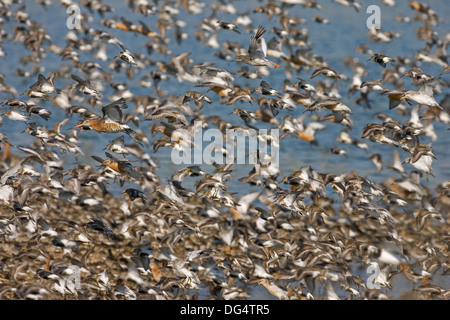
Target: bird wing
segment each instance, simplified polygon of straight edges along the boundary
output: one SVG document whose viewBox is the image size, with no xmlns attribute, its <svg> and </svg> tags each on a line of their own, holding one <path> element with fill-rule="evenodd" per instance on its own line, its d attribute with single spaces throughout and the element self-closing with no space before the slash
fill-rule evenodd
<svg viewBox="0 0 450 320">
<path fill-rule="evenodd" d="M 425 94 L 431 97 L 434 95 L 434 90 L 439 83 L 441 79 L 440 77 L 436 77 L 429 80 L 425 81 L 422 85 L 419 90 L 419 93 Z"/>
<path fill-rule="evenodd" d="M 248 53 L 251 59 L 261 58 L 265 58 L 267 50 L 267 45 L 263 37 L 262 37 L 266 31 L 262 26 L 259 26 L 254 36 L 251 37 L 249 46 Z"/>
<path fill-rule="evenodd" d="M 100 163 L 103 163 L 104 161 L 105 160 L 97 156 L 93 155 L 91 157 L 95 160 Z"/>
<path fill-rule="evenodd" d="M 103 116 L 106 119 L 110 119 L 115 121 L 122 122 L 123 120 L 123 114 L 121 109 L 123 108 L 124 109 L 128 107 L 124 98 L 121 98 L 102 108 Z"/>
<path fill-rule="evenodd" d="M 31 156 L 27 156 L 20 161 L 20 162 L 6 170 L 1 176 L 0 178 L 0 182 L 2 186 L 6 183 L 9 177 L 14 176 L 21 167 L 31 162 Z"/>
<path fill-rule="evenodd" d="M 111 141 L 116 144 L 124 145 L 124 136 L 121 136 L 115 139 Z"/>
<path fill-rule="evenodd" d="M 30 87 L 31 90 L 37 90 L 40 83 L 41 84 L 48 83 L 47 79 L 41 74 L 39 74 L 38 77 L 38 81 L 32 85 Z"/>
<path fill-rule="evenodd" d="M 38 81 L 41 83 L 48 83 L 47 79 L 41 74 L 39 74 L 38 77 Z"/>
<path fill-rule="evenodd" d="M 115 162 L 121 162 L 123 161 L 124 163 L 129 161 L 125 160 L 120 160 L 118 159 L 108 152 L 105 152 L 106 157 Z"/>
<path fill-rule="evenodd" d="M 86 81 L 76 75 L 73 74 L 72 73 L 71 78 L 76 81 L 80 84 L 84 84 L 85 82 Z"/>
</svg>

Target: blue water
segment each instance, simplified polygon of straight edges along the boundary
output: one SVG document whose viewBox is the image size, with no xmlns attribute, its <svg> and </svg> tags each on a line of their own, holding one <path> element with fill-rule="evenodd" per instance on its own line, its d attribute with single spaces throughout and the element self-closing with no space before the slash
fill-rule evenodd
<svg viewBox="0 0 450 320">
<path fill-rule="evenodd" d="M 415 14 L 406 1 L 398 0 L 395 7 L 383 6 L 380 1 L 370 1 L 381 6 L 381 29 L 400 33 L 401 37 L 389 43 L 375 43 L 368 40 L 366 6 L 359 12 L 331 1 L 319 1 L 323 6 L 322 10 L 306 9 L 299 5 L 286 9 L 289 15 L 304 18 L 306 23 L 300 26 L 308 29 L 308 38 L 315 54 L 323 57 L 330 67 L 346 75 L 351 80 L 354 72 L 344 64 L 343 57 L 355 56 L 366 68 L 368 74 L 362 80 L 381 78 L 382 67 L 368 60 L 369 56 L 356 52 L 356 48 L 365 43 L 374 52 L 382 52 L 391 57 L 400 56 L 414 59 L 413 54 L 425 46 L 425 41 L 416 39 L 416 31 L 422 24 L 412 19 L 410 23 L 400 22 L 394 18 L 398 13 L 411 17 Z M 388 177 L 400 178 L 397 173 L 387 168 L 391 164 L 393 147 L 363 140 L 370 147 L 367 151 L 335 141 L 344 126 L 325 122 L 326 129 L 317 132 L 318 147 L 291 136 L 280 142 L 280 179 L 303 166 L 310 166 L 317 172 L 339 174 L 355 171 L 375 182 L 384 182 Z M 51 41 L 45 42 L 45 53 L 39 66 L 23 65 L 18 60 L 29 53 L 20 42 L 14 44 L 11 37 L 14 32 L 14 18 L 3 22 L 3 29 L 8 36 L 0 43 L 5 55 L 0 58 L 0 73 L 5 76 L 5 81 L 16 89 L 19 94 L 28 89 L 36 80 L 37 73 L 48 74 L 60 70 L 62 65 L 70 67 L 70 60 L 62 61 L 60 56 L 48 50 L 51 42 L 63 49 L 66 45 L 65 38 L 68 32 L 66 25 L 67 14 L 65 8 L 56 1 L 48 8 L 31 1 L 26 1 L 26 10 L 32 20 L 40 23 L 51 37 Z M 152 40 L 141 35 L 107 28 L 100 23 L 102 18 L 97 12 L 89 13 L 92 19 L 84 22 L 94 29 L 105 30 L 117 37 L 134 53 L 141 53 L 152 61 L 168 61 L 172 56 L 191 51 L 192 64 L 213 63 L 217 67 L 225 68 L 236 75 L 235 85 L 256 87 L 262 79 L 247 79 L 235 74 L 242 64 L 221 59 L 216 56 L 217 49 L 198 44 L 194 34 L 203 18 L 211 15 L 210 1 L 205 1 L 203 11 L 198 14 L 189 14 L 181 6 L 177 17 L 187 25 L 182 30 L 188 34 L 179 45 L 174 37 L 172 29 L 168 31 L 170 53 L 165 56 L 155 52 L 148 54 L 144 45 Z M 348 82 L 340 82 L 339 87 L 343 102 L 351 107 L 354 124 L 349 133 L 352 138 L 361 140 L 361 134 L 365 125 L 371 122 L 382 123 L 372 115 L 381 112 L 386 113 L 401 124 L 410 118 L 388 108 L 388 99 L 371 92 L 372 108 L 367 110 L 351 101 L 358 96 L 347 97 Z M 202 110 L 205 115 L 219 115 L 233 124 L 243 124 L 239 118 L 229 114 L 234 107 L 242 108 L 254 111 L 258 108 L 256 103 L 239 102 L 236 106 L 226 106 L 219 103 L 219 97 L 203 88 L 195 88 L 195 83 L 181 82 L 169 74 L 169 80 L 160 81 L 160 87 L 172 95 L 178 96 L 189 90 L 196 90 L 207 94 L 214 102 L 210 105 L 206 104 Z M 261 24 L 268 30 L 265 37 L 269 39 L 274 35 L 271 29 L 280 26 L 275 15 L 270 20 L 265 14 L 251 12 L 255 6 L 263 5 L 263 1 L 233 1 L 236 10 L 241 13 L 248 13 L 253 22 L 251 28 L 240 27 L 241 35 L 228 31 L 220 31 L 217 41 L 220 45 L 229 40 L 246 47 L 255 27 Z M 432 143 L 434 152 L 437 158 L 433 163 L 434 175 L 422 183 L 432 189 L 450 178 L 449 125 L 435 120 L 434 128 L 438 137 L 436 141 L 430 141 L 428 137 L 422 138 L 421 143 Z M 80 132 L 79 137 L 84 154 L 75 158 L 70 154 L 61 154 L 69 169 L 78 161 L 98 165 L 90 156 L 95 155 L 103 157 L 106 144 L 120 135 L 99 134 L 95 132 Z M 126 74 L 109 70 L 107 62 L 97 60 L 106 72 L 111 72 L 114 82 L 124 82 L 134 95 L 155 95 L 154 88 L 143 88 L 138 83 L 142 76 L 157 69 L 156 64 L 147 64 L 144 69 L 137 69 L 133 80 L 127 79 Z M 154 15 L 143 16 L 130 10 L 125 1 L 107 1 L 116 11 L 104 14 L 104 18 L 118 19 L 123 16 L 137 24 L 140 19 L 151 28 L 159 32 L 155 25 L 159 18 Z M 0 129 L 14 145 L 27 145 L 33 142 L 34 138 L 24 133 L 25 123 L 10 120 L 4 115 Z M 264 78 L 271 86 L 280 91 L 286 78 L 293 82 L 299 77 L 309 80 L 313 69 L 285 72 L 284 68 L 271 70 L 269 75 Z M 178 167 L 171 162 L 169 148 L 162 148 L 154 154 L 150 145 L 145 151 L 159 162 L 158 176 L 164 182 Z M 441 39 L 450 31 L 450 10 L 447 1 L 425 1 L 442 19 L 434 28 Z M 41 101 L 40 105 L 53 112 L 48 122 L 35 116 L 34 122 L 52 127 L 54 123 L 67 117 L 66 112 L 47 101 Z M 244 193 L 254 190 L 236 180 L 229 180 L 229 192 Z M 438 75 L 442 67 L 432 63 L 421 63 L 419 68 L 431 75 Z M 252 169 L 252 165 L 234 165 L 233 176 L 237 178 L 244 176 Z M 368 156 L 375 153 L 382 155 L 384 169 L 379 173 Z M 348 159 L 331 153 L 329 149 L 336 146 L 344 148 L 349 155 Z M 136 129 L 142 130 L 153 142 L 149 128 L 152 123 L 144 121 Z M 316 15 L 328 18 L 331 24 L 321 25 L 310 20 Z M 80 52 L 79 61 L 94 61 L 93 52 Z M 71 117 L 63 130 L 70 130 L 81 118 L 76 115 Z M 217 19 L 232 21 L 236 15 L 217 12 Z M 74 81 L 69 78 L 57 78 L 56 85 L 60 88 Z M 17 69 L 29 71 L 33 74 L 27 78 L 16 75 Z M 297 105 L 291 113 L 295 116 L 300 116 L 304 110 L 303 106 Z M 107 53 L 111 60 L 117 51 L 116 47 L 109 45 Z M 112 88 L 105 83 L 104 100 L 114 92 Z M 435 96 L 439 102 L 450 91 L 443 85 L 443 92 Z M 109 191 L 119 194 L 119 185 L 109 184 Z M 412 81 L 405 77 L 405 88 L 414 89 Z M 212 166 L 202 165 L 205 171 L 212 172 Z M 1 92 L 0 99 L 11 98 L 8 94 Z M 263 293 L 255 294 L 259 298 L 271 298 Z M 406 163 L 405 168 L 408 172 L 415 169 Z M 400 149 L 401 159 L 409 155 Z M 82 38 L 86 36 L 74 30 L 77 37 Z M 99 106 L 91 111 L 101 114 Z M 17 154 L 24 154 L 17 150 L 12 151 Z M 70 73 L 80 74 L 76 69 Z M 134 185 L 128 182 L 124 187 Z M 283 115 L 290 112 L 283 110 Z"/>
</svg>

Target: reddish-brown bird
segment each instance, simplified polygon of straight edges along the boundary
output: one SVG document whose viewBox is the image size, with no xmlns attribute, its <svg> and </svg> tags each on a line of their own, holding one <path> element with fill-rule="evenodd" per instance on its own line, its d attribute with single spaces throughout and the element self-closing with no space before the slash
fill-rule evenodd
<svg viewBox="0 0 450 320">
<path fill-rule="evenodd" d="M 123 123 L 123 114 L 121 109 L 127 108 L 128 107 L 124 98 L 120 98 L 114 102 L 102 108 L 103 117 L 101 118 L 91 119 L 93 118 L 86 119 L 77 124 L 74 128 L 81 128 L 85 130 L 94 130 L 101 133 L 114 133 L 123 132 L 130 136 L 134 140 L 142 146 L 142 143 L 133 136 L 137 133 L 127 125 Z"/>
<path fill-rule="evenodd" d="M 254 36 L 251 37 L 249 46 L 248 50 L 248 54 L 240 55 L 235 58 L 235 61 L 241 61 L 247 64 L 255 66 L 266 66 L 270 68 L 280 68 L 281 66 L 272 61 L 271 61 L 266 58 L 267 52 L 267 45 L 263 37 L 266 31 L 263 26 L 259 26 Z"/>
</svg>

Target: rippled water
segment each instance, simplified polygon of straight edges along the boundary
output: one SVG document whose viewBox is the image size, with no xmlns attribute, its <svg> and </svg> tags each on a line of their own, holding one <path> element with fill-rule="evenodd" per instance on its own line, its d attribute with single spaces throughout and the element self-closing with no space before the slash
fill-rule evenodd
<svg viewBox="0 0 450 320">
<path fill-rule="evenodd" d="M 406 1 L 399 0 L 395 7 L 384 6 L 378 1 L 370 1 L 381 6 L 381 29 L 400 33 L 401 37 L 389 43 L 375 43 L 368 40 L 366 5 L 360 12 L 330 1 L 318 1 L 324 5 L 322 10 L 306 9 L 299 5 L 288 8 L 289 15 L 303 18 L 307 21 L 302 27 L 308 28 L 309 39 L 315 54 L 323 57 L 330 67 L 352 78 L 354 72 L 344 64 L 343 57 L 355 56 L 367 69 L 368 74 L 364 79 L 370 80 L 381 77 L 382 68 L 371 61 L 367 62 L 368 56 L 357 52 L 356 48 L 365 43 L 374 52 L 383 52 L 389 56 L 403 56 L 412 59 L 415 52 L 425 46 L 425 41 L 416 39 L 416 29 L 422 25 L 413 19 L 409 23 L 396 21 L 394 15 L 401 14 L 412 17 L 414 13 Z M 384 182 L 388 177 L 400 178 L 397 173 L 387 168 L 391 164 L 393 147 L 379 144 L 365 140 L 369 147 L 368 151 L 339 143 L 336 139 L 343 127 L 328 123 L 326 129 L 317 132 L 318 146 L 312 146 L 300 139 L 289 137 L 282 141 L 280 148 L 280 178 L 308 164 L 316 171 L 337 174 L 355 171 L 375 182 Z M 142 36 L 118 30 L 108 29 L 99 22 L 103 18 L 97 13 L 92 13 L 93 20 L 86 22 L 91 28 L 105 30 L 116 36 L 134 53 L 145 53 L 151 61 L 167 61 L 170 57 L 189 51 L 194 64 L 211 62 L 218 67 L 225 68 L 234 74 L 242 66 L 238 63 L 220 59 L 216 54 L 218 49 L 200 45 L 194 34 L 203 17 L 211 16 L 210 1 L 205 1 L 202 13 L 188 14 L 181 7 L 178 16 L 186 25 L 183 30 L 188 34 L 179 45 L 174 38 L 172 29 L 168 33 L 170 54 L 164 56 L 158 53 L 146 54 L 145 42 L 152 41 Z M 37 72 L 48 74 L 70 63 L 48 50 L 42 62 L 30 77 L 21 77 L 16 74 L 16 69 L 31 70 L 32 65 L 20 65 L 19 58 L 28 53 L 20 43 L 14 44 L 10 38 L 2 42 L 1 46 L 5 54 L 0 60 L 0 73 L 5 76 L 5 81 L 21 93 L 35 82 Z M 410 117 L 388 109 L 388 99 L 371 92 L 372 108 L 366 109 L 354 103 L 352 97 L 347 97 L 348 83 L 343 81 L 339 86 L 343 101 L 351 107 L 354 125 L 349 133 L 353 138 L 360 139 L 363 128 L 369 122 L 381 123 L 373 114 L 380 112 L 386 113 L 401 124 Z M 49 7 L 43 7 L 34 2 L 26 1 L 26 10 L 32 20 L 37 21 L 45 27 L 53 42 L 62 48 L 66 45 L 65 37 L 67 33 L 65 8 L 56 1 Z M 422 182 L 431 189 L 450 178 L 449 146 L 450 142 L 448 125 L 440 122 L 434 122 L 437 141 L 431 141 L 425 136 L 421 142 L 432 143 L 437 160 L 433 162 L 434 177 L 430 176 L 429 181 Z M 269 39 L 274 35 L 270 28 L 279 27 L 276 16 L 269 20 L 265 14 L 251 12 L 254 7 L 262 5 L 263 1 L 242 1 L 233 1 L 238 13 L 248 13 L 253 22 L 251 29 L 241 28 L 241 35 L 228 31 L 220 32 L 217 40 L 220 45 L 227 41 L 234 41 L 246 47 L 255 26 L 264 25 L 268 31 L 265 37 Z M 79 136 L 86 156 L 78 156 L 78 160 L 93 165 L 98 165 L 90 156 L 95 155 L 102 156 L 105 147 L 115 135 L 100 135 L 94 132 L 81 132 Z M 149 64 L 142 70 L 138 70 L 133 80 L 126 79 L 125 74 L 108 70 L 106 62 L 98 61 L 106 71 L 112 72 L 115 82 L 125 82 L 134 95 L 154 95 L 154 88 L 144 88 L 136 84 L 141 77 L 158 67 Z M 107 1 L 116 11 L 111 13 L 105 13 L 105 18 L 125 17 L 130 21 L 142 20 L 152 29 L 159 18 L 153 15 L 146 17 L 130 11 L 125 1 Z M 3 116 L 3 123 L 0 131 L 5 133 L 14 145 L 27 145 L 35 139 L 23 132 L 26 123 L 14 122 Z M 264 79 L 274 88 L 280 90 L 286 77 L 293 83 L 299 77 L 309 79 L 312 69 L 286 73 L 284 68 L 272 70 Z M 450 30 L 450 10 L 447 1 L 426 1 L 443 20 L 434 28 L 440 37 Z M 149 146 L 147 151 L 159 162 L 160 168 L 157 172 L 163 182 L 178 167 L 171 162 L 169 149 L 163 148 L 154 154 Z M 242 121 L 230 113 L 233 107 L 225 111 L 223 105 L 218 103 L 218 96 L 209 95 L 213 100 L 212 105 L 206 105 L 202 111 L 206 115 L 219 115 L 231 123 L 241 125 Z M 180 95 L 189 90 L 196 90 L 193 83 L 177 81 L 176 77 L 169 76 L 169 80 L 163 80 L 159 86 L 172 95 Z M 66 117 L 65 111 L 56 107 L 50 101 L 41 104 L 53 113 L 47 124 L 48 127 Z M 409 281 L 403 281 L 400 276 L 393 281 L 394 292 L 389 292 L 390 296 L 398 297 L 411 289 Z M 247 79 L 236 75 L 235 85 L 256 87 L 262 79 Z M 442 67 L 432 63 L 421 63 L 420 68 L 430 75 L 438 75 Z M 251 165 L 234 165 L 232 174 L 236 177 L 245 176 L 251 169 Z M 368 156 L 377 153 L 382 155 L 384 170 L 378 172 Z M 229 186 L 229 191 L 240 193 L 249 192 L 249 187 L 233 180 Z M 330 153 L 329 149 L 336 146 L 344 148 L 351 156 L 344 158 Z M 3 21 L 4 30 L 11 36 L 14 32 L 14 21 Z M 330 24 L 324 25 L 313 22 L 311 18 L 317 15 L 329 19 Z M 255 290 L 252 298 L 269 299 L 273 297 L 267 293 Z M 217 19 L 232 21 L 236 15 L 217 12 Z M 256 103 L 251 104 L 239 102 L 236 107 L 257 110 Z M 150 122 L 142 122 L 139 126 L 152 140 L 149 129 Z M 299 104 L 291 113 L 297 117 L 304 112 L 304 107 Z M 56 80 L 57 87 L 73 82 L 70 78 Z M 71 128 L 80 119 L 72 116 L 65 128 Z M 81 52 L 80 61 L 92 60 L 92 55 Z M 116 51 L 115 46 L 108 46 L 108 55 L 112 59 Z M 69 164 L 75 162 L 73 155 L 62 155 Z M 413 90 L 413 84 L 409 78 L 405 78 L 405 87 Z M 435 97 L 439 102 L 449 91 L 444 87 L 444 91 Z M 107 86 L 103 97 L 109 97 L 114 91 Z M 110 185 L 110 191 L 119 193 L 118 186 Z M 449 277 L 440 279 L 450 287 Z M 2 99 L 12 97 L 8 94 L 0 93 Z M 403 150 L 399 150 L 403 160 L 407 155 Z M 414 168 L 405 164 L 408 173 Z M 99 106 L 93 112 L 101 113 Z M 361 270 L 362 278 L 368 277 Z M 79 38 L 84 36 L 74 31 Z"/>
</svg>

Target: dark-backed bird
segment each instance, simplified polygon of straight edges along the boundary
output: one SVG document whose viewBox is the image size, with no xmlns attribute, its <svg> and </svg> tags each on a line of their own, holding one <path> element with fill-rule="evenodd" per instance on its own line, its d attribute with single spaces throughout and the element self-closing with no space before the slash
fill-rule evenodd
<svg viewBox="0 0 450 320">
<path fill-rule="evenodd" d="M 134 140 L 142 146 L 142 143 L 135 138 L 136 132 L 126 124 L 123 123 L 123 117 L 122 108 L 127 108 L 126 100 L 124 98 L 120 98 L 114 102 L 102 108 L 103 118 L 91 119 L 93 118 L 86 119 L 77 124 L 74 128 L 81 128 L 84 130 L 93 130 L 100 133 L 114 133 L 123 132 L 130 136 Z"/>
<path fill-rule="evenodd" d="M 249 47 L 247 51 L 247 54 L 239 55 L 235 58 L 235 61 L 240 61 L 253 66 L 266 66 L 270 68 L 280 68 L 281 66 L 272 61 L 271 61 L 266 58 L 267 52 L 267 45 L 263 37 L 266 31 L 263 26 L 259 26 L 254 36 L 251 37 Z"/>
</svg>

